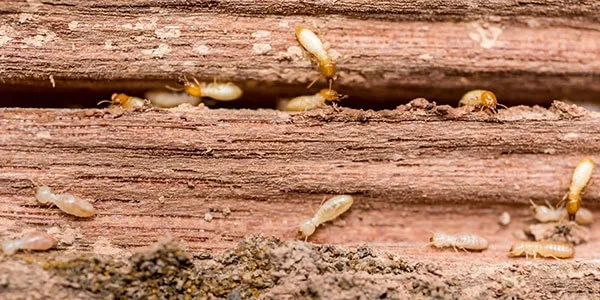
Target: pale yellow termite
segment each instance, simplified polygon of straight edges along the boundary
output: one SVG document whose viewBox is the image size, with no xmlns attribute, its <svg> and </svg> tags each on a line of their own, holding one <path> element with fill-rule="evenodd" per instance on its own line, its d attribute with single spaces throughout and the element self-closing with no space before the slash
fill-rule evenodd
<svg viewBox="0 0 600 300">
<path fill-rule="evenodd" d="M 121 93 L 115 93 L 111 96 L 111 100 L 103 100 L 97 103 L 99 104 L 106 102 L 111 103 L 110 108 L 114 108 L 119 107 L 128 109 L 131 108 L 135 108 L 137 109 L 149 107 L 151 106 L 148 100 L 137 97 L 129 96 L 125 94 Z"/>
<path fill-rule="evenodd" d="M 507 107 L 497 102 L 497 98 L 493 92 L 485 90 L 472 90 L 463 95 L 463 96 L 459 102 L 459 106 L 471 106 L 478 107 L 482 110 L 485 109 L 489 109 L 493 113 L 497 113 L 496 106 L 500 106 L 506 108 Z"/>
<path fill-rule="evenodd" d="M 51 248 L 56 245 L 56 239 L 51 235 L 40 231 L 37 231 L 26 234 L 22 238 L 14 240 L 10 240 L 3 242 L 2 246 L 3 252 L 10 256 L 20 249 L 25 250 L 37 250 L 42 251 L 47 250 Z"/>
<path fill-rule="evenodd" d="M 194 106 L 200 104 L 201 101 L 199 97 L 193 96 L 187 93 L 162 90 L 152 90 L 145 93 L 145 97 L 156 107 L 167 108 L 175 107 L 184 103 L 188 103 Z"/>
<path fill-rule="evenodd" d="M 581 194 L 591 178 L 594 166 L 594 161 L 590 158 L 586 158 L 579 163 L 574 172 L 572 178 L 572 179 L 568 194 L 563 198 L 563 202 L 566 198 L 566 204 L 565 206 L 570 220 L 574 220 L 579 209 L 581 205 Z"/>
<path fill-rule="evenodd" d="M 451 235 L 440 232 L 434 232 L 431 238 L 429 244 L 437 248 L 442 248 L 451 247 L 455 249 L 455 250 L 460 249 L 466 250 L 481 251 L 487 249 L 489 243 L 487 239 L 483 237 L 473 234 L 466 233 L 462 233 L 455 235 Z"/>
<path fill-rule="evenodd" d="M 338 94 L 335 90 L 331 89 L 321 89 L 317 94 L 313 95 L 309 95 L 301 96 L 294 98 L 290 100 L 281 107 L 283 111 L 306 111 L 320 107 L 324 106 L 326 102 L 330 102 L 337 101 L 347 98 L 347 96 Z"/>
<path fill-rule="evenodd" d="M 534 218 L 538 221 L 543 223 L 552 222 L 558 222 L 564 219 L 565 220 L 567 219 L 568 213 L 566 209 L 562 207 L 556 208 L 552 207 L 549 203 L 546 203 L 546 206 L 538 205 L 531 200 L 530 201 L 534 214 Z M 580 208 L 577 212 L 575 216 L 575 222 L 581 225 L 590 225 L 593 221 L 593 215 L 591 211 L 585 208 Z"/>
<path fill-rule="evenodd" d="M 179 91 L 183 90 L 190 95 L 196 97 L 208 97 L 220 101 L 230 101 L 238 99 L 243 95 L 242 89 L 233 83 L 229 82 L 225 83 L 217 83 L 216 79 L 211 83 L 200 82 L 193 76 L 191 81 L 184 75 L 181 81 L 182 88 L 175 88 L 167 86 L 169 90 Z"/>
<path fill-rule="evenodd" d="M 68 193 L 60 194 L 54 194 L 51 189 L 47 186 L 42 186 L 37 189 L 36 194 L 36 198 L 40 203 L 45 204 L 53 204 L 55 205 L 64 212 L 78 217 L 90 217 L 94 215 L 96 211 L 92 204 L 85 200 L 73 195 Z"/>
<path fill-rule="evenodd" d="M 307 220 L 299 226 L 299 231 L 306 239 L 313 234 L 317 227 L 323 223 L 330 221 L 335 219 L 349 209 L 353 203 L 353 198 L 349 195 L 338 195 L 331 198 L 321 205 L 318 210 L 312 218 Z"/>
<path fill-rule="evenodd" d="M 319 66 L 319 70 L 324 77 L 329 81 L 329 89 L 331 89 L 336 70 L 335 63 L 328 53 L 327 51 L 327 47 L 314 32 L 302 26 L 298 26 L 296 29 L 296 36 L 299 43 L 302 47 L 305 50 L 318 61 Z M 308 87 L 312 86 L 316 80 L 315 79 Z"/>
<path fill-rule="evenodd" d="M 574 247 L 570 244 L 562 242 L 546 241 L 540 241 L 536 242 L 528 241 L 520 241 L 514 243 L 511 247 L 509 251 L 509 256 L 515 257 L 522 256 L 526 256 L 527 258 L 530 256 L 537 257 L 537 255 L 544 257 L 550 257 L 558 259 L 561 258 L 570 258 L 574 256 L 575 251 Z"/>
</svg>

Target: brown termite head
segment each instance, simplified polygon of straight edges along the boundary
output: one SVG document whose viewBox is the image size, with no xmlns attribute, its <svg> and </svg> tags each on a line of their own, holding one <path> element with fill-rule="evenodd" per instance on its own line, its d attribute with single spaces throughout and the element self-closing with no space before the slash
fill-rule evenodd
<svg viewBox="0 0 600 300">
<path fill-rule="evenodd" d="M 573 174 L 569 192 L 566 197 L 567 201 L 565 207 L 570 219 L 574 220 L 577 212 L 581 205 L 581 194 L 591 178 L 594 167 L 594 161 L 590 158 L 586 158 L 579 163 L 575 170 Z"/>
<path fill-rule="evenodd" d="M 183 76 L 183 77 L 179 79 L 179 83 L 183 86 L 183 90 L 190 95 L 196 97 L 202 97 L 202 90 L 205 84 L 204 85 L 199 82 L 198 81 L 195 77 L 192 77 L 194 81 L 190 81 L 187 77 L 188 76 Z"/>
<path fill-rule="evenodd" d="M 347 96 L 339 94 L 338 92 L 332 89 L 321 89 L 318 94 L 322 96 L 325 101 L 331 102 L 335 101 L 339 101 L 348 97 Z"/>
<path fill-rule="evenodd" d="M 336 70 L 335 64 L 330 60 L 325 60 L 327 61 L 323 61 L 319 62 L 319 69 L 323 76 L 327 78 L 328 80 L 332 79 L 335 76 Z"/>
</svg>

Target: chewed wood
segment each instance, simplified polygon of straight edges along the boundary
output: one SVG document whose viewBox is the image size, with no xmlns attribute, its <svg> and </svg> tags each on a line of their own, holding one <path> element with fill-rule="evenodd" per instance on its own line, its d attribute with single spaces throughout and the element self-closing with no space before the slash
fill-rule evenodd
<svg viewBox="0 0 600 300">
<path fill-rule="evenodd" d="M 99 238 L 105 238 L 117 248 L 130 249 L 147 245 L 167 234 L 186 241 L 192 251 L 230 247 L 243 237 L 255 232 L 295 239 L 298 226 L 313 215 L 324 197 L 340 194 L 353 195 L 354 206 L 342 216 L 344 226 L 333 222 L 319 228 L 311 238 L 314 243 L 352 244 L 373 243 L 385 248 L 404 247 L 407 253 L 420 253 L 429 231 L 440 229 L 448 233 L 473 232 L 490 238 L 490 249 L 482 257 L 503 259 L 513 239 L 509 230 L 498 233 L 497 218 L 503 210 L 513 215 L 512 227 L 521 218 L 531 218 L 529 198 L 537 203 L 559 200 L 568 189 L 573 168 L 582 158 L 600 153 L 597 138 L 600 122 L 597 115 L 558 103 L 552 109 L 513 107 L 493 115 L 440 106 L 427 110 L 417 108 L 417 103 L 379 112 L 342 109 L 339 113 L 330 108 L 295 114 L 266 110 L 210 110 L 198 108 L 154 109 L 148 111 L 1 109 L 0 115 L 0 228 L 12 236 L 26 227 L 72 229 L 81 234 L 72 247 L 76 249 L 91 249 Z M 97 215 L 89 219 L 80 220 L 38 203 L 35 199 L 30 179 L 96 202 Z M 599 209 L 600 189 L 595 183 L 599 175 L 594 174 L 584 195 L 582 205 L 593 210 Z M 578 257 L 585 257 L 587 251 L 578 251 Z M 213 217 L 209 223 L 204 217 L 207 213 Z"/>
<path fill-rule="evenodd" d="M 174 82 L 180 76 L 190 74 L 208 82 L 215 77 L 239 83 L 244 91 L 276 96 L 282 91 L 274 86 L 288 89 L 288 95 L 300 95 L 306 85 L 319 76 L 315 66 L 302 54 L 294 33 L 296 25 L 308 26 L 332 46 L 329 52 L 336 63 L 338 75 L 334 86 L 340 93 L 382 101 L 409 99 L 422 96 L 445 101 L 457 101 L 467 90 L 484 88 L 495 92 L 500 103 L 546 103 L 552 99 L 595 100 L 600 90 L 600 44 L 598 2 L 555 1 L 542 5 L 530 5 L 508 0 L 487 4 L 472 0 L 431 2 L 416 5 L 412 1 L 367 3 L 363 1 L 310 2 L 280 1 L 256 4 L 246 1 L 222 1 L 208 7 L 200 3 L 140 1 L 133 6 L 129 1 L 104 1 L 91 3 L 74 0 L 68 5 L 54 5 L 45 2 L 5 1 L 0 9 L 0 42 L 2 84 L 69 88 L 78 87 L 116 91 L 123 89 L 155 89 Z M 148 12 L 162 11 L 160 19 Z M 323 77 L 316 87 L 327 87 Z M 416 13 L 419 9 L 427 9 L 427 14 Z"/>
</svg>

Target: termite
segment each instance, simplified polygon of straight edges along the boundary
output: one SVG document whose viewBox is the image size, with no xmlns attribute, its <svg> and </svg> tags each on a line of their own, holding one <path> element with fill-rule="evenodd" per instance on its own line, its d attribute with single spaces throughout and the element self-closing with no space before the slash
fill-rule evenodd
<svg viewBox="0 0 600 300">
<path fill-rule="evenodd" d="M 520 241 L 514 243 L 511 247 L 509 251 L 509 256 L 515 257 L 522 256 L 526 256 L 527 259 L 530 255 L 536 258 L 538 254 L 543 257 L 550 257 L 558 259 L 561 258 L 570 258 L 574 256 L 575 250 L 571 244 L 562 242 L 546 241 L 533 242 L 531 241 Z"/>
<path fill-rule="evenodd" d="M 571 184 L 568 192 L 563 198 L 561 202 L 567 200 L 565 206 L 570 220 L 574 220 L 579 209 L 581 205 L 581 194 L 584 189 L 588 183 L 591 177 L 594 166 L 594 161 L 590 158 L 586 158 L 579 163 L 576 168 L 573 174 Z"/>
<path fill-rule="evenodd" d="M 324 77 L 329 81 L 329 89 L 331 89 L 334 78 L 336 72 L 335 63 L 328 53 L 327 51 L 328 45 L 324 45 L 320 38 L 312 31 L 302 26 L 298 26 L 296 29 L 296 36 L 298 41 L 302 48 L 318 61 L 319 66 L 319 70 Z M 310 88 L 318 79 L 318 78 L 309 84 L 308 88 Z"/>
<path fill-rule="evenodd" d="M 64 212 L 78 217 L 90 217 L 94 215 L 96 211 L 92 204 L 85 200 L 73 195 L 68 193 L 60 194 L 54 194 L 51 189 L 47 186 L 42 186 L 37 189 L 36 194 L 36 198 L 40 203 L 45 204 L 53 204 L 55 205 Z"/>
<path fill-rule="evenodd" d="M 150 107 L 151 105 L 149 101 L 145 99 L 137 97 L 129 96 L 123 93 L 113 93 L 110 100 L 103 100 L 97 103 L 97 105 L 107 102 L 110 103 L 109 108 L 114 108 L 119 107 L 127 109 L 134 108 L 138 109 L 143 108 Z"/>
<path fill-rule="evenodd" d="M 312 218 L 307 220 L 299 226 L 299 231 L 305 238 L 306 241 L 309 236 L 313 234 L 318 226 L 324 223 L 335 219 L 349 209 L 353 203 L 353 198 L 349 195 L 338 195 L 331 198 L 322 204 L 318 210 Z"/>
<path fill-rule="evenodd" d="M 12 255 L 17 251 L 21 249 L 26 250 L 37 250 L 42 251 L 47 250 L 51 248 L 56 245 L 56 239 L 52 235 L 42 232 L 38 231 L 34 231 L 23 236 L 22 238 L 14 240 L 10 240 L 3 242 L 2 246 L 3 252 L 8 255 Z"/>
<path fill-rule="evenodd" d="M 538 221 L 543 223 L 552 222 L 557 222 L 567 218 L 568 214 L 566 209 L 562 207 L 555 208 L 548 203 L 546 203 L 546 206 L 538 205 L 531 200 L 530 201 L 534 214 L 534 218 Z M 591 211 L 585 208 L 580 208 L 577 212 L 575 216 L 575 222 L 581 225 L 590 225 L 593 221 L 593 215 Z"/>
<path fill-rule="evenodd" d="M 495 95 L 493 92 L 485 90 L 472 90 L 463 95 L 463 96 L 459 102 L 458 106 L 470 106 L 479 107 L 480 111 L 484 109 L 489 109 L 493 113 L 497 113 L 496 106 L 500 106 L 504 108 L 508 108 L 506 106 L 498 103 Z"/>
<path fill-rule="evenodd" d="M 190 95 L 196 97 L 207 97 L 221 101 L 231 101 L 240 98 L 243 94 L 242 89 L 233 83 L 229 82 L 225 83 L 217 83 L 216 78 L 213 83 L 199 82 L 196 78 L 192 76 L 192 82 L 186 76 L 182 76 L 181 82 L 182 88 L 176 88 L 167 86 L 168 89 L 175 91 L 184 91 Z"/>
<path fill-rule="evenodd" d="M 290 100 L 284 105 L 282 107 L 284 111 L 306 111 L 320 107 L 325 105 L 326 102 L 330 102 L 339 101 L 343 99 L 347 98 L 347 95 L 342 95 L 338 94 L 335 90 L 329 89 L 321 89 L 317 94 L 313 95 L 308 95 L 296 97 Z"/>
<path fill-rule="evenodd" d="M 442 248 L 451 247 L 455 250 L 460 249 L 465 250 L 481 251 L 487 249 L 489 244 L 488 240 L 486 238 L 473 234 L 466 233 L 462 233 L 455 235 L 451 235 L 440 232 L 434 232 L 431 238 L 429 244 L 437 248 Z"/>
<path fill-rule="evenodd" d="M 145 93 L 145 97 L 156 107 L 167 108 L 175 107 L 182 104 L 187 103 L 195 106 L 201 103 L 201 101 L 199 97 L 192 96 L 187 93 L 176 92 L 161 90 L 152 90 Z"/>
</svg>

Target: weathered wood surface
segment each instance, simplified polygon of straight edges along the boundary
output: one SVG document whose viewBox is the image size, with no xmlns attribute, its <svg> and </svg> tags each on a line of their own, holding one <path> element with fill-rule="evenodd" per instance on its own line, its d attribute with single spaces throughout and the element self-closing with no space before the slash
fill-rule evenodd
<svg viewBox="0 0 600 300">
<path fill-rule="evenodd" d="M 473 231 L 485 234 L 496 243 L 481 259 L 503 260 L 512 238 L 512 230 L 498 231 L 497 218 L 503 210 L 511 212 L 517 224 L 530 216 L 528 200 L 557 202 L 568 188 L 574 166 L 585 156 L 597 158 L 600 148 L 600 117 L 575 107 L 558 103 L 550 109 L 515 107 L 493 116 L 440 106 L 427 110 L 402 107 L 396 110 L 375 112 L 345 109 L 339 113 L 329 109 L 299 114 L 291 114 L 267 110 L 211 110 L 196 108 L 145 111 L 4 109 L 0 111 L 0 229 L 13 235 L 31 227 L 50 228 L 77 233 L 73 249 L 95 249 L 99 242 L 107 242 L 117 248 L 129 250 L 146 245 L 167 234 L 187 241 L 191 250 L 226 248 L 251 233 L 273 234 L 285 238 L 294 238 L 294 226 L 311 215 L 325 196 L 346 193 L 356 196 L 356 204 L 347 216 L 345 226 L 327 226 L 320 228 L 311 240 L 319 243 L 352 244 L 370 243 L 384 248 L 403 248 L 405 253 L 422 254 L 427 230 Z M 90 220 L 79 220 L 35 202 L 30 180 L 95 200 L 100 214 Z M 598 176 L 596 172 L 584 195 L 584 206 L 594 209 L 600 207 Z M 578 248 L 578 257 L 592 258 L 595 241 Z M 214 219 L 210 222 L 204 219 L 208 212 Z"/>
<path fill-rule="evenodd" d="M 372 1 L 270 1 L 170 2 L 144 1 L 92 1 L 4 1 L 0 10 L 0 78 L 4 88 L 21 89 L 25 86 L 47 87 L 44 94 L 51 92 L 50 75 L 58 88 L 87 88 L 99 90 L 146 89 L 172 83 L 181 74 L 193 74 L 208 80 L 215 76 L 240 82 L 248 92 L 259 92 L 263 97 L 247 97 L 246 101 L 306 92 L 303 86 L 318 75 L 314 66 L 302 54 L 295 40 L 294 27 L 302 23 L 316 29 L 331 46 L 338 63 L 339 76 L 336 86 L 341 92 L 372 101 L 402 101 L 422 96 L 441 101 L 455 101 L 464 91 L 474 88 L 487 88 L 495 90 L 504 103 L 547 103 L 551 99 L 595 100 L 600 90 L 600 33 L 598 1 L 547 1 L 543 3 L 523 1 L 498 1 L 488 4 L 470 0 L 456 1 L 387 1 L 368 4 Z"/>
</svg>

